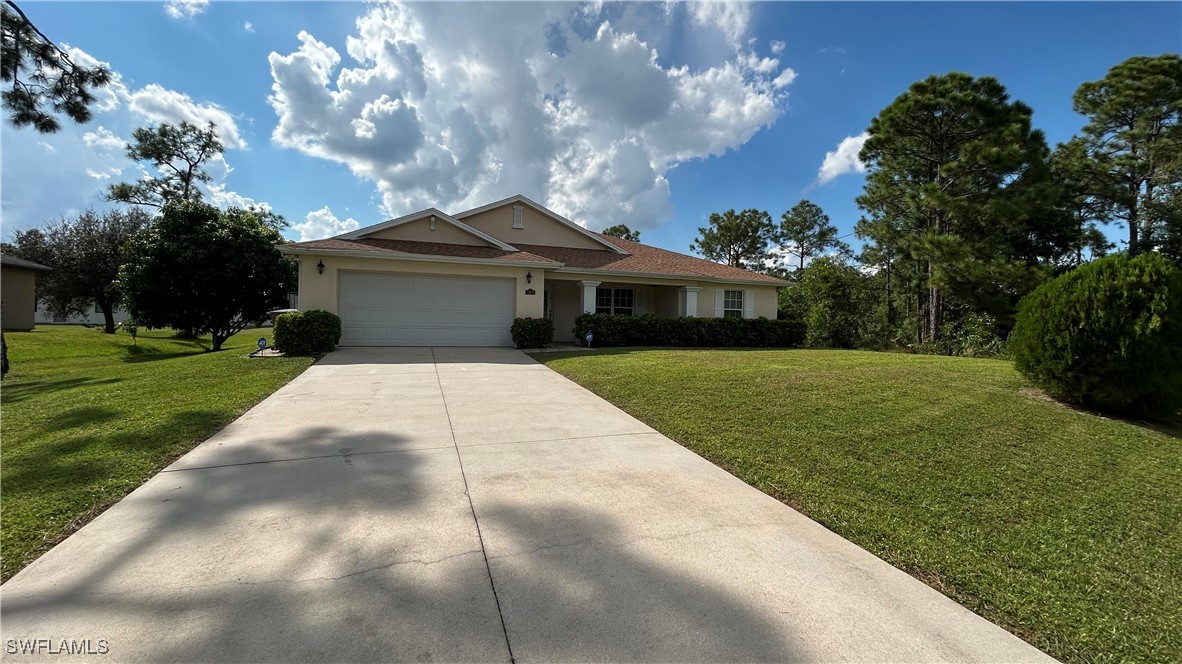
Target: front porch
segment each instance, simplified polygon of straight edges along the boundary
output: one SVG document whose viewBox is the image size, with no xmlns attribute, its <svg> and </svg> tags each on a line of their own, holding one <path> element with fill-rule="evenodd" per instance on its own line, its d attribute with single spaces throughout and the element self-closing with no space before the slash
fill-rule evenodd
<svg viewBox="0 0 1182 664">
<path fill-rule="evenodd" d="M 630 281 L 611 281 L 563 279 L 555 275 L 547 274 L 544 293 L 544 315 L 555 323 L 555 342 L 575 342 L 574 334 L 575 318 L 584 313 L 609 313 L 627 315 L 652 314 L 671 317 L 699 315 L 699 298 L 703 288 L 697 285 L 659 284 Z"/>
</svg>

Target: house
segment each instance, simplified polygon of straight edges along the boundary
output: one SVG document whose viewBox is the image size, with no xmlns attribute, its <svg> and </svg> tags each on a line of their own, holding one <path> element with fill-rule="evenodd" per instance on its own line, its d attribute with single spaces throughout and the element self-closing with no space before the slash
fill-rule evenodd
<svg viewBox="0 0 1182 664">
<path fill-rule="evenodd" d="M 105 325 L 105 318 L 100 307 L 96 303 L 91 303 L 83 314 L 74 313 L 67 317 L 56 315 L 49 310 L 47 303 L 39 302 L 37 306 L 35 319 L 37 324 L 71 324 L 94 325 Z M 113 313 L 113 319 L 116 324 L 123 322 L 129 315 L 116 306 Z"/>
<path fill-rule="evenodd" d="M 286 244 L 280 250 L 299 259 L 299 300 L 304 310 L 323 309 L 342 316 L 342 346 L 454 345 L 511 346 L 510 327 L 514 317 L 545 317 L 554 321 L 556 341 L 573 341 L 574 318 L 588 311 L 631 315 L 777 317 L 777 290 L 788 283 L 774 277 L 592 232 L 524 197 L 517 196 L 453 215 L 431 208 L 327 239 Z"/>
<path fill-rule="evenodd" d="M 28 331 L 33 329 L 35 324 L 35 311 L 37 306 L 36 289 L 36 276 L 38 272 L 48 271 L 52 268 L 34 262 L 7 255 L 0 254 L 0 326 L 5 331 Z"/>
</svg>

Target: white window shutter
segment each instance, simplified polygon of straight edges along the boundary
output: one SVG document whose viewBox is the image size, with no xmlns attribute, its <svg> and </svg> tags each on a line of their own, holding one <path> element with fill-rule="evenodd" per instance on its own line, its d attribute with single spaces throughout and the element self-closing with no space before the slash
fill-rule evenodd
<svg viewBox="0 0 1182 664">
<path fill-rule="evenodd" d="M 720 318 L 724 316 L 724 297 L 725 293 L 724 289 L 715 289 L 715 310 L 714 317 Z"/>
<path fill-rule="evenodd" d="M 755 292 L 752 290 L 745 290 L 743 298 L 744 308 L 744 318 L 754 318 L 754 310 Z"/>
<path fill-rule="evenodd" d="M 634 315 L 640 315 L 645 313 L 644 304 L 645 306 L 644 295 L 644 289 L 640 288 L 636 288 L 633 292 L 634 302 Z"/>
</svg>

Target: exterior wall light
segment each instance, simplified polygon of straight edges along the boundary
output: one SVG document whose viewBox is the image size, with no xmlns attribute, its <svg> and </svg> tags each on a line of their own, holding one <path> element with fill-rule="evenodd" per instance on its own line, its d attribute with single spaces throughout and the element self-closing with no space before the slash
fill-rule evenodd
<svg viewBox="0 0 1182 664">
<path fill-rule="evenodd" d="M 525 278 L 526 278 L 527 284 L 532 283 L 532 273 L 527 271 L 527 274 Z"/>
<path fill-rule="evenodd" d="M 318 262 L 317 267 L 319 274 L 323 274 L 324 273 L 325 265 L 322 259 Z"/>
</svg>

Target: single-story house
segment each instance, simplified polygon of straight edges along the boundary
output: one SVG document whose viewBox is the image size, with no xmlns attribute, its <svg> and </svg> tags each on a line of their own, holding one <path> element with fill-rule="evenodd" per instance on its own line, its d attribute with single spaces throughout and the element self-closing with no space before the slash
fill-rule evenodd
<svg viewBox="0 0 1182 664">
<path fill-rule="evenodd" d="M 324 309 L 342 316 L 342 346 L 456 345 L 511 346 L 510 327 L 514 317 L 545 317 L 554 321 L 556 341 L 573 341 L 574 318 L 586 312 L 640 315 L 776 318 L 778 305 L 777 290 L 788 283 L 773 277 L 593 232 L 520 195 L 453 215 L 431 208 L 330 238 L 282 245 L 280 250 L 299 259 L 299 301 L 303 310 Z"/>
<path fill-rule="evenodd" d="M 52 268 L 34 262 L 8 255 L 0 254 L 0 327 L 6 331 L 28 331 L 33 329 L 35 324 L 35 312 L 37 307 L 36 288 L 36 276 L 38 272 L 48 271 Z"/>
<path fill-rule="evenodd" d="M 105 325 L 105 318 L 100 307 L 92 302 L 82 314 L 75 313 L 65 317 L 52 313 L 46 302 L 39 302 L 36 311 L 36 324 L 71 324 L 94 325 Z M 121 323 L 128 318 L 128 314 L 116 306 L 113 312 L 113 319 L 116 324 Z"/>
</svg>

